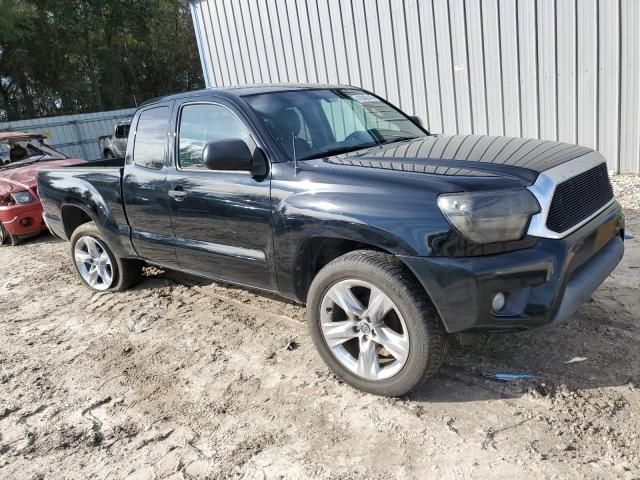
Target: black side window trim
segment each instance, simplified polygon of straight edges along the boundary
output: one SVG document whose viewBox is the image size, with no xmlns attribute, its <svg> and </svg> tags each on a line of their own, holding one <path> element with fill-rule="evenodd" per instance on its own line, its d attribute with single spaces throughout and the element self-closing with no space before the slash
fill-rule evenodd
<svg viewBox="0 0 640 480">
<path fill-rule="evenodd" d="M 190 168 L 183 168 L 180 166 L 179 155 L 180 132 L 183 109 L 188 106 L 199 105 L 207 105 L 223 107 L 236 117 L 244 128 L 256 147 L 261 148 L 268 162 L 271 163 L 264 148 L 258 140 L 258 137 L 251 124 L 232 107 L 223 103 L 216 101 L 198 100 L 196 101 L 186 101 L 178 105 L 178 111 L 174 118 L 176 119 L 174 130 L 173 161 L 173 166 L 177 171 L 184 172 L 205 174 L 208 173 L 227 173 L 236 174 L 240 173 L 247 174 L 251 172 L 239 171 L 228 171 Z"/>
</svg>

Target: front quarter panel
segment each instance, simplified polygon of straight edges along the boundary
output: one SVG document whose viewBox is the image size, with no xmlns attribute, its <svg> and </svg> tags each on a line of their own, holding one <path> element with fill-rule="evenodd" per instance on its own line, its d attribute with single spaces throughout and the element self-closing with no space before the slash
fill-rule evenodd
<svg viewBox="0 0 640 480">
<path fill-rule="evenodd" d="M 303 246 L 306 241 L 317 237 L 345 239 L 370 245 L 397 255 L 416 256 L 430 255 L 439 244 L 449 242 L 457 237 L 436 205 L 437 191 L 414 191 L 404 182 L 387 181 L 383 184 L 364 180 L 351 179 L 347 182 L 334 178 L 303 171 L 293 172 L 293 163 L 275 164 L 272 185 L 274 236 L 276 251 L 279 288 L 289 297 L 295 289 L 295 275 Z"/>
</svg>

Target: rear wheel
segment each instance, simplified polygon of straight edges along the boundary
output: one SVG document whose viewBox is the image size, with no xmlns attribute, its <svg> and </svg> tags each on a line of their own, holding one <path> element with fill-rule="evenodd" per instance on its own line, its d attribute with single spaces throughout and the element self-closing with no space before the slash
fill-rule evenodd
<svg viewBox="0 0 640 480">
<path fill-rule="evenodd" d="M 396 396 L 405 394 L 436 373 L 444 358 L 444 329 L 435 309 L 428 299 L 422 287 L 395 256 L 374 251 L 355 251 L 340 257 L 327 265 L 318 273 L 309 290 L 307 308 L 309 329 L 315 345 L 326 364 L 345 382 L 357 388 L 377 395 Z"/>
<path fill-rule="evenodd" d="M 74 231 L 71 237 L 71 253 L 75 267 L 84 284 L 89 288 L 96 291 L 117 290 L 123 290 L 136 284 L 141 280 L 143 263 L 139 260 L 123 259 L 115 256 L 93 221 L 82 225 Z"/>
<path fill-rule="evenodd" d="M 105 159 L 111 159 L 115 158 L 113 153 L 111 151 L 107 150 L 104 155 Z"/>
</svg>

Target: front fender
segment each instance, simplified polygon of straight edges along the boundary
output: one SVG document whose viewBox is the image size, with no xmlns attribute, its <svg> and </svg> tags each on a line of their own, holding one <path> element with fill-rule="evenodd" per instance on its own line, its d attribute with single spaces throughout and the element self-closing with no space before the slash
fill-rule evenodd
<svg viewBox="0 0 640 480">
<path fill-rule="evenodd" d="M 361 188 L 356 194 L 334 188 L 329 192 L 303 192 L 291 194 L 278 205 L 274 212 L 274 243 L 276 247 L 278 282 L 281 290 L 289 295 L 295 291 L 296 273 L 304 244 L 311 239 L 320 237 L 354 241 L 397 255 L 410 256 L 430 255 L 433 239 L 450 233 L 450 227 L 437 208 L 427 208 L 428 197 L 410 202 L 406 196 L 383 195 L 377 188 Z"/>
<path fill-rule="evenodd" d="M 374 206 L 368 198 L 345 198 L 344 194 L 332 192 L 323 194 L 300 193 L 292 195 L 282 202 L 275 213 L 274 233 L 278 242 L 293 241 L 296 245 L 302 240 L 314 237 L 332 237 L 364 242 L 397 254 L 417 255 L 421 248 L 409 238 L 403 237 L 399 223 L 402 219 L 392 221 L 398 228 L 390 227 L 387 217 L 391 214 L 397 218 L 399 213 L 390 211 L 389 206 Z"/>
</svg>

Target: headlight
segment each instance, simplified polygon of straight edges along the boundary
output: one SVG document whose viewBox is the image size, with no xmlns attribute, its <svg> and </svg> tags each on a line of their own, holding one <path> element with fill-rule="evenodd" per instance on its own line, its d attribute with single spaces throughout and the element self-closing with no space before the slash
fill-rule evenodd
<svg viewBox="0 0 640 480">
<path fill-rule="evenodd" d="M 513 190 L 448 194 L 438 196 L 438 206 L 455 229 L 466 238 L 474 242 L 482 244 L 517 240 L 523 237 L 525 229 L 531 216 L 540 211 L 540 207 L 533 195 L 526 189 Z"/>
<path fill-rule="evenodd" d="M 34 201 L 34 199 L 31 194 L 27 191 L 23 191 L 19 192 L 15 192 L 11 194 L 12 197 L 16 203 L 17 204 L 26 204 L 30 203 Z"/>
</svg>

